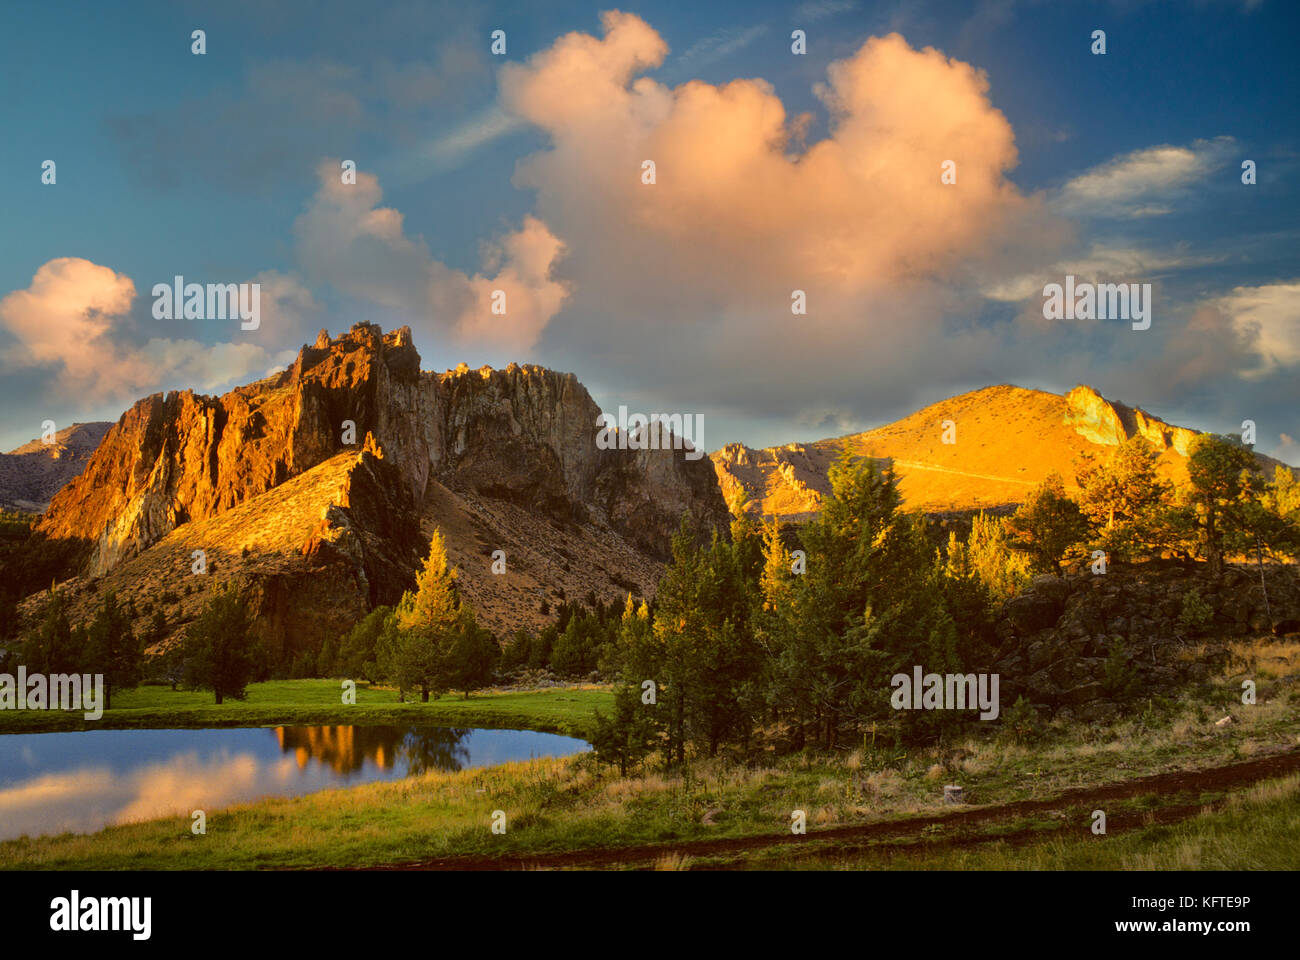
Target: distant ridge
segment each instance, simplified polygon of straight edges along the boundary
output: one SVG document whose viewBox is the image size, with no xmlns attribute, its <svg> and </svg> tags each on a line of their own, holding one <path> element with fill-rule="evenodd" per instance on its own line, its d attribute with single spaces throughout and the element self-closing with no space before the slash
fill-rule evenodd
<svg viewBox="0 0 1300 960">
<path fill-rule="evenodd" d="M 937 402 L 891 424 L 854 435 L 756 450 L 734 442 L 711 455 L 723 490 L 729 498 L 739 489 L 750 499 L 752 512 L 796 521 L 816 514 L 829 490 L 828 470 L 846 443 L 855 455 L 893 459 L 906 507 L 934 512 L 1000 507 L 1022 502 L 1026 492 L 1054 471 L 1073 487 L 1076 460 L 1085 453 L 1101 453 L 1135 435 L 1143 435 L 1161 451 L 1159 470 L 1177 483 L 1185 481 L 1187 446 L 1198 431 L 1172 425 L 1140 409 L 1106 399 L 1092 387 L 1081 385 L 1063 395 L 1005 384 L 983 388 Z M 944 421 L 952 421 L 955 443 L 944 443 Z M 1279 461 L 1257 454 L 1262 465 L 1269 471 Z"/>
<path fill-rule="evenodd" d="M 81 473 L 112 424 L 108 422 L 73 423 L 55 434 L 53 444 L 35 439 L 0 456 L 0 508 L 42 513 L 58 491 Z"/>
</svg>

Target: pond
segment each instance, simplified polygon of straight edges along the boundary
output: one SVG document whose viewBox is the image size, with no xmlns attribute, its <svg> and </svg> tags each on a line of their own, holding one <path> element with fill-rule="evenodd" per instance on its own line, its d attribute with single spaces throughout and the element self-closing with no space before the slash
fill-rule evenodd
<svg viewBox="0 0 1300 960">
<path fill-rule="evenodd" d="M 132 730 L 109 730 L 0 736 L 0 840 L 65 832 L 90 833 L 110 825 L 203 811 L 208 815 L 225 807 L 273 796 L 296 796 L 330 788 L 401 778 L 430 770 L 451 771 L 540 757 L 563 757 L 591 749 L 583 740 L 533 731 L 398 726 L 288 726 L 275 728 Z"/>
</svg>

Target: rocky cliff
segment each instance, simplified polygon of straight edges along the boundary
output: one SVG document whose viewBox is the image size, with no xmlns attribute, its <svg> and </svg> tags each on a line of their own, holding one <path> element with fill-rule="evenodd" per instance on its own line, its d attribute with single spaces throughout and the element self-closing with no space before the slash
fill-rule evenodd
<svg viewBox="0 0 1300 960">
<path fill-rule="evenodd" d="M 256 598 L 263 628 L 291 646 L 298 628 L 338 631 L 375 603 L 392 601 L 409 584 L 434 525 L 444 528 L 466 592 L 498 631 L 538 620 L 540 601 L 595 593 L 609 600 L 628 590 L 650 594 L 683 511 L 693 514 L 706 532 L 727 524 L 727 511 L 710 465 L 672 450 L 628 451 L 596 449 L 598 407 L 574 376 L 530 365 L 425 373 L 407 327 L 385 334 L 375 325 L 360 324 L 334 340 L 323 330 L 287 370 L 214 399 L 187 391 L 141 399 L 110 429 L 81 475 L 56 495 L 36 531 L 47 542 L 81 544 L 73 614 L 102 588 L 128 596 L 175 595 L 173 615 L 180 623 L 196 612 L 209 581 L 193 579 L 191 556 L 202 549 L 211 575 L 243 583 Z M 494 551 L 505 551 L 507 574 L 488 573 Z"/>
<path fill-rule="evenodd" d="M 1137 408 L 1131 408 L 1124 404 L 1107 400 L 1089 386 L 1079 384 L 1065 396 L 1067 408 L 1064 423 L 1095 444 L 1115 446 L 1134 436 L 1143 436 L 1161 451 L 1172 449 L 1185 458 L 1188 454 L 1190 441 L 1197 435 L 1197 431 L 1172 425 Z"/>
</svg>

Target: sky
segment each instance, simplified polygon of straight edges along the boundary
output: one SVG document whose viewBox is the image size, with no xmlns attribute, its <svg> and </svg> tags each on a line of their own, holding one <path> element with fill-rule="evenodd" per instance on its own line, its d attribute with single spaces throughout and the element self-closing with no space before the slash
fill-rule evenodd
<svg viewBox="0 0 1300 960">
<path fill-rule="evenodd" d="M 7 3 L 0 13 L 0 450 L 40 436 L 43 424 L 117 418 L 136 399 L 171 388 L 217 393 L 286 365 L 323 327 L 336 336 L 359 320 L 411 328 L 426 370 L 532 362 L 575 373 L 603 409 L 704 415 L 704 447 L 772 445 L 863 431 L 965 390 L 1003 382 L 1064 393 L 1079 382 L 1180 425 L 1229 433 L 1254 420 L 1258 450 L 1300 464 L 1300 85 L 1294 52 L 1300 5 L 1280 0 L 984 0 L 980 2 L 623 3 L 233 3 Z M 222 317 L 158 319 L 153 288 L 179 275 L 194 283 L 259 283 L 258 329 Z M 1044 317 L 1045 286 L 1074 282 L 1150 284 L 1150 328 L 1137 330 L 1127 317 Z"/>
</svg>

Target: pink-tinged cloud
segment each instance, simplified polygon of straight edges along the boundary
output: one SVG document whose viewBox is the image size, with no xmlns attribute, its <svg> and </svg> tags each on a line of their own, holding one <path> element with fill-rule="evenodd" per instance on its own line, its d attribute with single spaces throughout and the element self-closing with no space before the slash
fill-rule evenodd
<svg viewBox="0 0 1300 960">
<path fill-rule="evenodd" d="M 553 268 L 564 253 L 564 246 L 541 220 L 526 216 L 520 230 L 507 234 L 485 251 L 484 271 L 470 275 L 434 260 L 422 238 L 407 236 L 401 212 L 383 205 L 380 183 L 375 175 L 358 171 L 355 184 L 342 184 L 338 161 L 324 160 L 318 168 L 320 188 L 294 226 L 299 263 L 308 276 L 346 293 L 406 314 L 413 327 L 437 326 L 465 345 L 507 345 L 526 354 L 562 305 L 569 291 L 553 275 Z"/>
<path fill-rule="evenodd" d="M 661 284 L 667 274 L 682 293 L 733 305 L 754 305 L 795 288 L 816 290 L 820 310 L 848 307 L 849 299 L 868 291 L 956 273 L 964 261 L 989 261 L 1004 253 L 1003 247 L 1036 243 L 1045 232 L 1037 202 L 1024 198 L 1004 176 L 1016 163 L 1015 137 L 1005 117 L 990 104 L 985 74 L 932 49 L 915 50 L 898 34 L 868 40 L 851 58 L 832 64 L 817 92 L 832 115 L 831 135 L 802 151 L 797 148 L 805 119 L 789 117 L 770 85 L 761 79 L 742 79 L 718 86 L 694 80 L 672 89 L 637 74 L 662 62 L 667 47 L 656 32 L 636 15 L 612 12 L 603 15 L 604 39 L 571 33 L 524 64 L 507 65 L 500 75 L 506 108 L 549 133 L 552 148 L 521 163 L 517 181 L 538 192 L 537 213 L 570 249 L 569 272 L 582 284 L 603 276 L 622 289 Z M 640 170 L 647 159 L 655 162 L 656 184 L 643 184 Z M 940 182 L 944 161 L 956 164 L 956 185 Z"/>
<path fill-rule="evenodd" d="M 59 258 L 48 262 L 39 268 L 27 289 L 12 292 L 0 301 L 0 322 L 18 341 L 6 352 L 5 365 L 9 369 L 31 366 L 60 368 L 66 378 L 75 383 L 96 384 L 102 377 L 102 338 L 129 309 L 136 293 L 132 280 L 110 269 L 79 258 Z"/>
<path fill-rule="evenodd" d="M 0 367 L 9 372 L 36 369 L 48 373 L 49 398 L 68 404 L 94 405 L 112 401 L 129 401 L 158 390 L 181 387 L 209 389 L 265 372 L 276 359 L 253 342 L 202 343 L 193 339 L 152 338 L 140 343 L 130 342 L 131 314 L 137 291 L 132 278 L 81 258 L 57 258 L 39 267 L 28 288 L 11 292 L 0 301 L 0 324 L 14 339 L 0 351 Z M 286 295 L 274 296 L 277 291 L 297 291 L 293 284 L 272 275 L 272 315 Z"/>
</svg>

